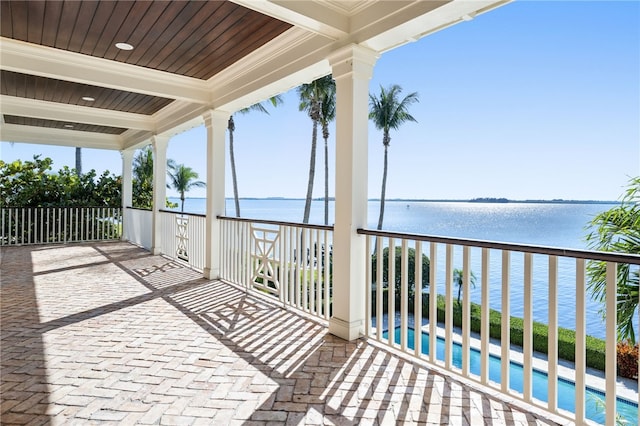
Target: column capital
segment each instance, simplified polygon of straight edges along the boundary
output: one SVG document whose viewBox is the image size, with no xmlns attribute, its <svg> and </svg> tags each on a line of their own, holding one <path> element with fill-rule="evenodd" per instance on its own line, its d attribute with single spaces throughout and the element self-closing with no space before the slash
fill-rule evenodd
<svg viewBox="0 0 640 426">
<path fill-rule="evenodd" d="M 170 136 L 162 135 L 153 135 L 151 138 L 151 143 L 153 148 L 156 149 L 162 149 L 166 150 L 166 147 L 167 149 L 170 138 Z"/>
<path fill-rule="evenodd" d="M 332 68 L 332 77 L 336 80 L 347 77 L 370 80 L 373 74 L 373 68 L 379 56 L 377 52 L 359 45 L 354 44 L 350 44 L 339 49 L 331 53 L 328 57 L 329 62 Z"/>
<path fill-rule="evenodd" d="M 230 112 L 222 110 L 209 110 L 202 114 L 204 121 L 205 127 L 209 128 L 215 125 L 215 123 L 222 123 L 226 126 L 228 121 L 231 114 Z"/>
</svg>

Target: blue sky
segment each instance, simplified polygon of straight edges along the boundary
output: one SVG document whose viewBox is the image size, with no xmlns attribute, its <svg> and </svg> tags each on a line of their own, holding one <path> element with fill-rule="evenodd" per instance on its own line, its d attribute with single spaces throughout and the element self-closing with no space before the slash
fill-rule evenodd
<svg viewBox="0 0 640 426">
<path fill-rule="evenodd" d="M 418 92 L 421 101 L 410 109 L 418 123 L 408 123 L 391 135 L 387 198 L 463 199 L 479 197 L 505 197 L 513 199 L 618 199 L 630 177 L 640 175 L 640 1 L 581 2 L 517 1 L 382 55 L 376 65 L 369 90 L 378 93 L 380 85 L 400 84 L 406 92 Z M 285 103 L 266 116 L 258 113 L 236 114 L 235 144 L 240 197 L 305 197 L 307 181 L 312 122 L 299 110 L 296 91 L 284 94 Z M 195 169 L 205 181 L 206 175 L 204 128 L 197 128 L 172 138 L 167 156 Z M 74 165 L 74 148 L 0 142 L 0 160 L 31 159 L 35 153 L 53 158 L 55 168 Z M 382 168 L 382 135 L 370 124 L 369 139 L 369 197 L 379 197 Z M 83 149 L 83 169 L 121 173 L 120 153 L 111 151 Z M 323 169 L 322 144 L 319 140 L 314 197 L 323 196 Z M 330 195 L 334 194 L 334 131 L 330 129 Z M 226 196 L 232 196 L 230 172 L 227 166 Z M 204 190 L 193 190 L 189 196 L 204 196 Z"/>
</svg>

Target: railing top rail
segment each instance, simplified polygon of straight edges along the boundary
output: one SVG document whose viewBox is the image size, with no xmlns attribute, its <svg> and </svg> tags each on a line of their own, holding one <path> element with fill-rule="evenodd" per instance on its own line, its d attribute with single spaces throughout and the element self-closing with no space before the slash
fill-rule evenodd
<svg viewBox="0 0 640 426">
<path fill-rule="evenodd" d="M 170 210 L 163 209 L 159 209 L 159 211 L 163 213 L 167 213 L 179 215 L 184 215 L 201 217 L 206 218 L 206 214 L 196 213 L 185 212 Z"/>
<path fill-rule="evenodd" d="M 572 249 L 522 244 L 490 241 L 449 237 L 376 230 L 363 229 L 357 229 L 358 234 L 402 239 L 449 244 L 460 245 L 483 248 L 514 251 L 526 253 L 541 254 L 553 256 L 578 258 L 590 260 L 635 264 L 640 265 L 640 255 L 624 253 L 605 252 L 588 250 Z"/>
<path fill-rule="evenodd" d="M 306 228 L 333 231 L 333 226 L 329 225 L 306 224 L 302 223 L 289 222 L 270 220 L 258 219 L 244 218 L 221 216 L 217 216 L 218 219 L 231 221 L 244 222 L 249 222 L 253 223 L 274 225 Z"/>
<path fill-rule="evenodd" d="M 127 206 L 125 207 L 126 209 L 135 210 L 147 211 L 151 212 L 153 210 L 149 208 L 134 207 L 132 206 Z"/>
</svg>

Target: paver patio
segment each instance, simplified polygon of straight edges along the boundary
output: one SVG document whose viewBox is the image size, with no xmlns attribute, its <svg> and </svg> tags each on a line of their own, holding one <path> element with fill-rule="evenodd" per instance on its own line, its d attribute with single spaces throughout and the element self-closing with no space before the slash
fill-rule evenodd
<svg viewBox="0 0 640 426">
<path fill-rule="evenodd" d="M 479 387 L 459 381 L 363 339 L 350 343 L 328 334 L 326 326 L 223 282 L 206 280 L 197 272 L 125 242 L 70 245 L 1 248 L 1 424 L 178 424 L 182 425 L 271 424 L 488 424 L 555 424 L 518 403 L 483 393 Z"/>
</svg>

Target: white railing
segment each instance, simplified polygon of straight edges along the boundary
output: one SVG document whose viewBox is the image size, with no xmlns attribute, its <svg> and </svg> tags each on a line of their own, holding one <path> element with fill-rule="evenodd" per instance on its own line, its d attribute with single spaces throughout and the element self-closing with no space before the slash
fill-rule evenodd
<svg viewBox="0 0 640 426">
<path fill-rule="evenodd" d="M 639 423 L 637 381 L 629 402 L 617 395 L 616 322 L 616 277 L 621 268 L 629 268 L 632 276 L 640 270 L 640 255 L 633 255 L 574 250 L 367 230 L 360 229 L 357 233 L 365 235 L 368 254 L 365 264 L 370 291 L 366 292 L 366 334 L 371 338 L 508 395 L 539 406 L 548 411 L 582 424 L 594 421 L 611 425 L 616 424 L 617 411 L 630 406 L 631 423 Z M 587 266 L 591 262 L 602 262 L 606 267 L 606 338 L 604 342 L 604 378 L 597 385 L 587 371 L 587 357 L 597 356 L 588 352 L 585 302 L 587 295 Z M 559 338 L 559 300 L 562 310 L 575 310 L 575 360 L 565 369 L 566 362 L 559 362 L 558 352 L 567 353 L 566 339 Z M 533 312 L 546 316 L 547 338 L 535 337 Z M 511 342 L 511 315 L 522 317 L 522 342 Z M 559 276 L 576 284 L 571 294 L 558 294 Z M 574 382 L 575 396 L 567 405 L 567 394 L 559 395 L 558 382 L 570 387 Z M 471 283 L 477 279 L 476 292 L 480 292 L 480 303 L 472 303 L 469 296 Z M 509 383 L 516 365 L 522 366 L 521 384 Z M 522 312 L 512 312 L 511 303 L 517 296 L 523 303 Z M 535 356 L 535 350 L 547 345 L 548 357 L 542 360 Z M 491 301 L 496 311 L 502 311 L 499 322 L 491 321 Z M 461 303 L 457 302 L 456 277 L 462 286 Z M 545 386 L 539 383 L 539 369 L 548 375 Z M 520 345 L 520 355 L 513 351 L 512 343 Z M 518 364 L 499 361 L 517 359 Z"/>
<path fill-rule="evenodd" d="M 127 207 L 124 212 L 124 225 L 123 234 L 125 239 L 150 251 L 152 243 L 152 211 L 147 209 L 143 209 Z"/>
<path fill-rule="evenodd" d="M 183 213 L 162 210 L 158 213 L 162 231 L 160 240 L 161 252 L 165 255 L 180 261 L 185 262 L 195 269 L 202 271 L 204 269 L 206 236 L 206 215 Z"/>
<path fill-rule="evenodd" d="M 221 277 L 225 280 L 276 298 L 287 307 L 292 307 L 317 317 L 328 320 L 331 314 L 332 282 L 332 234 L 333 228 L 329 226 L 309 225 L 272 221 L 220 217 L 221 223 Z"/>
<path fill-rule="evenodd" d="M 121 235 L 122 213 L 121 208 L 97 207 L 1 207 L 0 212 L 0 245 L 16 245 L 66 243 L 119 239 Z"/>
</svg>

